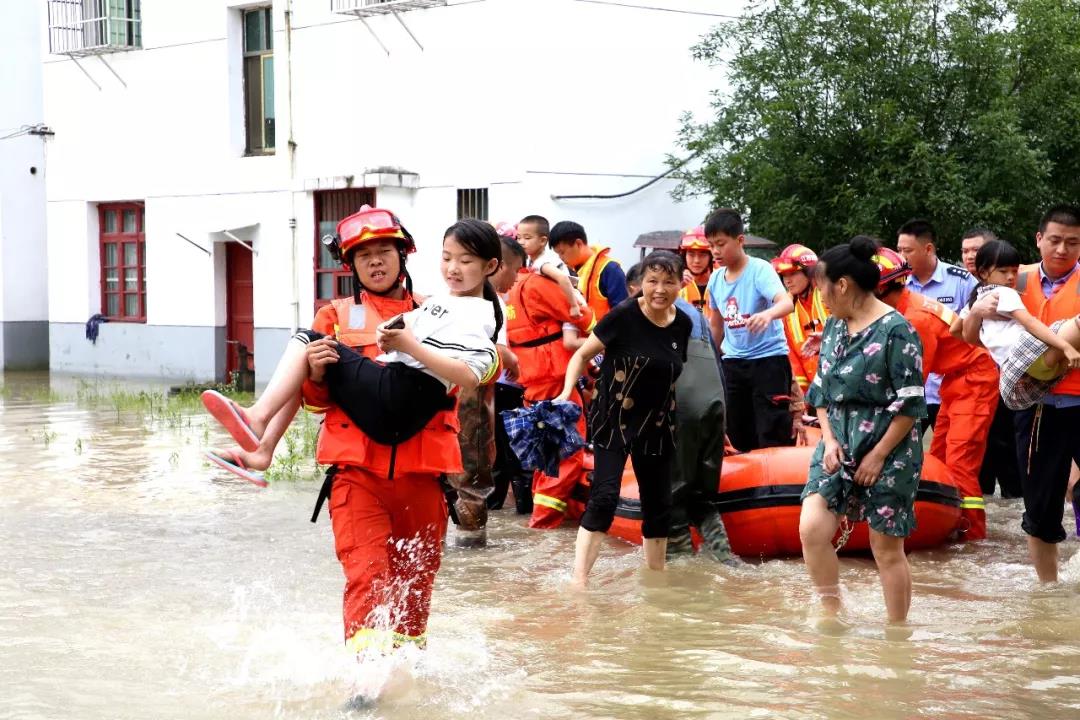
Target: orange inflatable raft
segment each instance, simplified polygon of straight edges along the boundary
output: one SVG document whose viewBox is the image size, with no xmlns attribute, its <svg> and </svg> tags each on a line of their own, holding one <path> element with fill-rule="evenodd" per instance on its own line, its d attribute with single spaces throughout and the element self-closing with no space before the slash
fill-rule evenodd
<svg viewBox="0 0 1080 720">
<path fill-rule="evenodd" d="M 743 557 L 780 557 L 801 555 L 799 532 L 800 500 L 814 446 L 806 447 L 768 448 L 725 458 L 719 482 L 718 506 L 734 552 Z M 915 506 L 917 529 L 906 540 L 906 549 L 915 550 L 936 547 L 946 543 L 956 532 L 961 522 L 961 495 L 945 464 L 926 454 Z M 641 513 L 637 482 L 628 461 L 615 518 L 609 534 L 641 545 Z M 867 523 L 857 523 L 840 552 L 857 553 L 869 551 L 869 536 Z M 579 486 L 570 510 L 580 515 L 587 497 L 587 487 Z M 586 470 L 591 469 L 592 455 L 586 455 Z"/>
</svg>

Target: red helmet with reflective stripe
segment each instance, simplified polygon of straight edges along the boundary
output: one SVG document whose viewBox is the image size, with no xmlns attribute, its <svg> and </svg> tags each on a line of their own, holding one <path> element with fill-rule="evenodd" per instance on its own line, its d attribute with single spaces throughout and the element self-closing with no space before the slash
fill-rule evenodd
<svg viewBox="0 0 1080 720">
<path fill-rule="evenodd" d="M 694 250 L 710 252 L 711 248 L 709 243 L 705 237 L 703 226 L 698 226 L 685 232 L 681 239 L 679 248 L 680 252 L 684 252 Z"/>
<path fill-rule="evenodd" d="M 416 252 L 415 243 L 411 235 L 405 230 L 396 216 L 389 211 L 364 205 L 359 211 L 341 220 L 337 226 L 341 256 L 345 258 L 360 245 L 377 240 L 396 240 L 398 246 L 408 253 Z"/>
<path fill-rule="evenodd" d="M 781 276 L 800 271 L 810 275 L 818 262 L 818 257 L 814 251 L 800 244 L 793 244 L 784 248 L 780 255 L 772 259 L 771 263 L 775 271 Z"/>
<path fill-rule="evenodd" d="M 912 272 L 906 260 L 896 251 L 886 247 L 881 247 L 872 259 L 878 266 L 880 271 L 879 290 L 893 282 L 900 281 L 903 285 Z"/>
</svg>

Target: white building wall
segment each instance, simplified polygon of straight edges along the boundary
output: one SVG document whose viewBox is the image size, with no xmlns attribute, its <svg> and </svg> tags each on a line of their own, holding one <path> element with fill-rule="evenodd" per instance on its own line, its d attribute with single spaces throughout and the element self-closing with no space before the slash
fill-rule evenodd
<svg viewBox="0 0 1080 720">
<path fill-rule="evenodd" d="M 387 166 L 418 174 L 419 189 L 378 187 L 378 203 L 397 212 L 418 239 L 421 250 L 409 263 L 418 289 L 439 289 L 437 253 L 444 229 L 456 220 L 456 188 L 489 187 L 490 219 L 513 221 L 529 213 L 576 220 L 625 263 L 637 259 L 631 243 L 643 231 L 684 228 L 699 222 L 707 210 L 703 202 L 673 203 L 668 180 L 619 200 L 553 200 L 552 195 L 622 193 L 664 171 L 682 112 L 705 110 L 719 73 L 691 59 L 690 48 L 712 25 L 742 7 L 739 0 L 657 0 L 624 2 L 690 12 L 673 12 L 571 0 L 485 0 L 401 14 L 424 48 L 422 52 L 392 15 L 368 20 L 390 55 L 356 18 L 329 13 L 329 1 L 274 0 L 274 54 L 277 152 L 273 157 L 244 157 L 240 7 L 225 0 L 142 0 L 142 49 L 103 57 L 119 78 L 95 57 L 79 61 L 93 80 L 68 58 L 48 55 L 44 64 L 46 120 L 58 134 L 49 143 L 49 260 L 67 258 L 64 281 L 48 286 L 55 369 L 175 376 L 203 380 L 222 373 L 224 353 L 224 236 L 213 231 L 254 225 L 254 281 L 257 369 L 266 378 L 292 326 L 309 324 L 313 313 L 315 228 L 312 189 L 363 185 L 365 171 Z M 104 325 L 96 347 L 82 339 L 82 323 L 100 308 L 96 203 L 130 200 L 145 201 L 147 323 Z M 291 52 L 287 51 L 286 11 L 291 8 Z M 209 256 L 179 237 L 178 232 L 212 252 Z M 290 113 L 296 153 L 290 165 Z M 140 347 L 133 355 L 120 338 Z"/>
<path fill-rule="evenodd" d="M 46 367 L 48 360 L 45 248 L 45 144 L 38 135 L 15 135 L 27 126 L 35 126 L 43 122 L 41 61 L 38 29 L 40 8 L 34 2 L 5 3 L 4 23 L 0 23 L 0 52 L 5 61 L 0 77 L 0 139 L 0 162 L 0 369 Z"/>
</svg>

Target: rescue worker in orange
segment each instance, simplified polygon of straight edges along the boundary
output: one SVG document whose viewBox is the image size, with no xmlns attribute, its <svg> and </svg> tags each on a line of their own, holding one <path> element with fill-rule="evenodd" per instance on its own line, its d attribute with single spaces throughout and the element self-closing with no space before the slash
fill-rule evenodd
<svg viewBox="0 0 1080 720">
<path fill-rule="evenodd" d="M 578 278 L 578 287 L 597 322 L 614 307 L 628 298 L 625 275 L 619 263 L 610 257 L 610 248 L 589 245 L 585 230 L 580 224 L 570 221 L 561 221 L 550 229 L 549 244 L 565 265 L 576 273 Z"/>
<path fill-rule="evenodd" d="M 406 643 L 424 647 L 433 584 L 441 562 L 441 543 L 447 527 L 447 507 L 440 481 L 442 474 L 462 471 L 456 410 L 439 411 L 420 433 L 395 446 L 380 445 L 361 432 L 330 399 L 327 388 L 318 381 L 324 375 L 326 365 L 338 359 L 332 338 L 374 359 L 381 352 L 376 343 L 377 326 L 418 306 L 405 265 L 407 255 L 417 250 L 413 238 L 390 212 L 368 207 L 338 223 L 341 260 L 353 271 L 354 295 L 319 308 L 312 328 L 331 337 L 313 342 L 307 348 L 310 375 L 301 392 L 306 408 L 326 414 L 315 451 L 318 463 L 331 466 L 312 521 L 327 498 L 337 554 L 346 578 L 343 615 L 346 644 L 359 655 L 386 653 Z"/>
<path fill-rule="evenodd" d="M 594 315 L 591 304 L 577 319 L 571 317 L 570 305 L 557 284 L 546 277 L 523 269 L 510 292 L 506 309 L 508 345 L 518 359 L 519 369 L 517 380 L 524 388 L 524 400 L 528 403 L 554 399 L 562 393 L 566 370 L 575 350 L 594 325 Z M 539 529 L 555 528 L 561 524 L 567 512 L 567 501 L 584 474 L 584 452 L 583 448 L 560 463 L 558 478 L 550 477 L 537 470 L 533 474 L 533 506 L 529 527 Z M 586 435 L 584 411 L 577 427 L 581 437 Z M 579 391 L 575 390 L 569 400 L 583 406 Z"/>
<path fill-rule="evenodd" d="M 941 373 L 941 408 L 934 430 L 930 453 L 948 466 L 963 494 L 961 501 L 962 516 L 968 521 L 964 539 L 976 540 L 986 538 L 985 503 L 981 492 L 979 474 L 991 424 L 998 400 L 999 370 L 986 350 L 975 347 L 952 335 L 950 329 L 957 318 L 954 312 L 940 303 L 913 292 L 904 286 L 912 270 L 898 253 L 882 246 L 874 258 L 882 273 L 877 296 L 901 313 L 916 330 L 923 345 L 923 373 Z"/>
<path fill-rule="evenodd" d="M 700 225 L 687 231 L 681 238 L 679 251 L 686 269 L 684 273 L 684 285 L 678 296 L 703 313 L 707 317 L 711 311 L 707 301 L 707 285 L 714 269 L 711 245 L 704 236 L 704 226 Z"/>
<path fill-rule="evenodd" d="M 784 320 L 784 329 L 789 349 L 788 353 L 793 375 L 801 393 L 805 394 L 816 373 L 822 333 L 825 321 L 830 316 L 819 291 L 811 279 L 819 258 L 813 251 L 802 245 L 794 244 L 786 247 L 771 263 L 794 301 L 794 311 Z"/>
</svg>

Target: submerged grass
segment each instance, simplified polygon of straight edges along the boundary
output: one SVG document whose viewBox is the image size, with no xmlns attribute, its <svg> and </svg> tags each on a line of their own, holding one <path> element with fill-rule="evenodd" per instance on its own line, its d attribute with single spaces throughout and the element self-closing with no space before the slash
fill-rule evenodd
<svg viewBox="0 0 1080 720">
<path fill-rule="evenodd" d="M 47 382 L 41 383 L 0 386 L 0 398 L 5 402 L 18 401 L 49 405 L 71 403 L 80 408 L 113 414 L 118 425 L 140 424 L 151 430 L 197 431 L 200 448 L 210 446 L 210 421 L 200 400 L 200 393 L 207 387 L 193 385 L 169 389 L 137 389 L 111 381 L 76 379 L 71 389 L 56 389 Z M 287 430 L 276 450 L 273 463 L 266 473 L 267 479 L 273 482 L 305 480 L 318 478 L 324 470 L 313 460 L 321 421 L 301 410 Z M 250 405 L 254 400 L 254 394 L 226 385 L 214 388 L 242 405 Z M 44 429 L 36 435 L 48 447 L 57 437 L 57 433 Z M 82 455 L 86 442 L 81 438 L 75 438 L 74 454 Z M 170 466 L 179 464 L 179 452 L 173 452 L 169 458 Z M 193 442 L 189 435 L 185 442 Z"/>
</svg>

